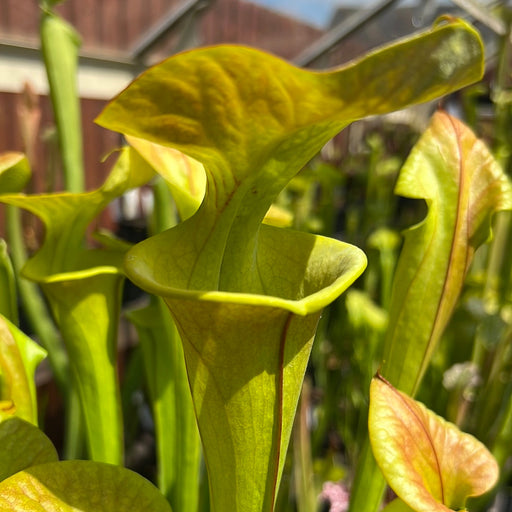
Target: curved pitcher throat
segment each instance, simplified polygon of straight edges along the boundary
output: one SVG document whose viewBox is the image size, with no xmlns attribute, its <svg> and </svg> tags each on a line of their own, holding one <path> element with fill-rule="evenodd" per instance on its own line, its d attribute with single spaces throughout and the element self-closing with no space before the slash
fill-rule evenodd
<svg viewBox="0 0 512 512">
<path fill-rule="evenodd" d="M 193 217 L 186 221 L 183 230 L 187 230 L 193 238 L 194 252 L 189 255 L 195 260 L 187 279 L 186 288 L 193 290 L 210 290 L 267 295 L 264 279 L 260 274 L 261 251 L 260 249 L 262 222 L 272 202 L 268 195 L 263 196 L 257 187 L 248 183 L 235 187 L 231 190 L 220 190 L 217 181 L 209 180 L 206 196 L 200 208 Z"/>
<path fill-rule="evenodd" d="M 251 249 L 241 256 L 225 252 L 218 257 L 214 244 L 208 244 L 203 241 L 208 238 L 193 236 L 205 226 L 195 222 L 195 216 L 176 227 L 139 243 L 127 253 L 126 268 L 129 277 L 142 287 L 155 294 L 165 297 L 179 297 L 212 301 L 238 302 L 280 307 L 302 315 L 321 309 L 343 292 L 362 272 L 366 265 L 366 258 L 363 252 L 355 247 L 340 241 L 324 237 L 266 225 L 261 225 L 257 234 L 249 241 Z M 197 231 L 193 229 L 197 225 Z"/>
</svg>

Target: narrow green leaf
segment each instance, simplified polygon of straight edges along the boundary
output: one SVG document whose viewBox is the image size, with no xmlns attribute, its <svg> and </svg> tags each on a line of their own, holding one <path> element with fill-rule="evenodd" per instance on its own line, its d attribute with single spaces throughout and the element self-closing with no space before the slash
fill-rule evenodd
<svg viewBox="0 0 512 512">
<path fill-rule="evenodd" d="M 312 512 L 317 509 L 318 493 L 315 483 L 313 465 L 311 441 L 311 432 L 308 421 L 311 409 L 311 382 L 305 378 L 303 385 L 292 434 L 293 438 L 292 446 L 293 448 L 293 476 L 296 499 L 297 512 Z"/>
<path fill-rule="evenodd" d="M 200 441 L 185 368 L 183 350 L 177 330 L 161 298 L 155 300 L 145 309 L 129 312 L 128 317 L 136 327 L 142 351 L 150 401 L 152 405 L 156 436 L 158 472 L 158 486 L 174 509 L 193 512 L 198 510 L 200 464 L 201 458 Z"/>
<path fill-rule="evenodd" d="M 431 412 L 423 405 L 394 388 L 388 381 L 378 375 L 372 380 L 370 392 L 369 431 L 374 454 L 379 465 L 390 486 L 403 501 L 417 512 L 441 512 L 464 509 L 467 498 L 485 493 L 493 487 L 498 480 L 499 472 L 498 465 L 486 447 L 475 438 L 460 431 L 457 427 Z"/>
<path fill-rule="evenodd" d="M 490 237 L 490 225 L 493 212 L 512 208 L 512 187 L 509 180 L 483 143 L 462 123 L 443 112 L 436 112 L 428 129 L 414 148 L 401 171 L 395 192 L 403 196 L 426 200 L 429 211 L 424 221 L 405 232 L 405 241 L 395 276 L 388 334 L 381 373 L 397 387 L 407 393 L 414 394 L 428 365 L 436 345 L 453 311 L 475 250 Z"/>
<path fill-rule="evenodd" d="M 44 350 L 4 317 L 0 315 L 0 393 L 0 399 L 13 401 L 16 416 L 37 425 L 38 421 L 37 412 L 37 403 L 34 377 L 36 368 L 46 355 Z"/>
<path fill-rule="evenodd" d="M 368 248 L 373 249 L 378 253 L 378 265 L 375 265 L 378 270 L 373 272 L 373 276 L 368 272 L 366 276 L 366 289 L 370 286 L 369 292 L 375 286 L 375 282 L 380 282 L 379 304 L 388 312 L 391 298 L 392 281 L 397 262 L 399 249 L 401 244 L 401 238 L 397 232 L 386 228 L 379 228 L 370 235 L 367 240 Z"/>
<path fill-rule="evenodd" d="M 0 482 L 5 479 L 18 472 L 35 465 L 57 461 L 58 456 L 55 448 L 49 439 L 43 432 L 33 425 L 16 416 L 2 418 L 0 422 L 0 445 L 2 448 L 2 454 L 0 458 Z"/>
<path fill-rule="evenodd" d="M 500 427 L 492 448 L 493 454 L 499 462 L 500 467 L 504 467 L 512 452 L 512 397 L 510 397 L 504 408 L 503 413 L 502 411 L 503 416 L 500 420 Z"/>
<path fill-rule="evenodd" d="M 27 158 L 22 153 L 14 152 L 8 152 L 0 155 L 0 194 L 18 192 L 23 189 L 31 175 L 29 164 Z M 8 254 L 6 243 L 0 238 L 0 313 L 10 319 L 13 323 L 18 324 L 18 319 L 16 284 L 12 264 Z"/>
<path fill-rule="evenodd" d="M 24 154 L 16 152 L 8 152 L 0 155 L 0 194 L 12 193 L 21 191 L 25 186 L 31 175 L 30 168 L 28 161 Z M 0 238 L 0 313 L 7 317 L 14 323 L 18 323 L 16 283 L 12 264 L 8 254 L 6 243 Z"/>
<path fill-rule="evenodd" d="M 127 469 L 91 461 L 64 461 L 37 465 L 19 472 L 0 483 L 0 511 L 5 512 L 38 512 L 42 510 L 58 510 L 62 512 L 112 512 L 170 512 L 171 508 L 165 499 L 152 484 L 139 475 Z"/>
</svg>

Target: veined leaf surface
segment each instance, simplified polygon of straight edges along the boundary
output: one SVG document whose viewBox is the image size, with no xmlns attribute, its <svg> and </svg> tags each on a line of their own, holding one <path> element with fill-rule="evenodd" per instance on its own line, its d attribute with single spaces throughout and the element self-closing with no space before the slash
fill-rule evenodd
<svg viewBox="0 0 512 512">
<path fill-rule="evenodd" d="M 0 481 L 1 481 L 28 467 L 49 462 L 54 462 L 58 460 L 57 452 L 50 440 L 44 433 L 35 426 L 16 416 L 9 416 L 0 412 L 0 444 L 1 448 L 0 467 Z"/>
<path fill-rule="evenodd" d="M 0 483 L 0 512 L 38 512 L 42 510 L 57 510 L 61 512 L 170 512 L 171 508 L 165 499 L 152 484 L 139 475 L 125 468 L 91 461 L 62 461 L 33 466 L 17 473 Z"/>
<path fill-rule="evenodd" d="M 268 294 L 255 268 L 254 256 L 257 248 L 260 225 L 274 198 L 286 184 L 323 145 L 352 121 L 368 115 L 380 114 L 430 100 L 477 80 L 482 73 L 482 46 L 478 35 L 463 21 L 440 23 L 430 31 L 377 51 L 343 68 L 322 73 L 299 69 L 275 57 L 250 48 L 221 46 L 196 50 L 175 56 L 146 71 L 108 105 L 96 121 L 104 127 L 177 149 L 201 162 L 207 172 L 208 192 L 198 213 L 175 233 L 180 243 L 180 273 L 186 275 L 185 287 L 202 290 L 218 289 Z M 149 271 L 138 271 L 149 287 Z M 410 63 L 421 65 L 421 72 L 415 73 Z M 159 261 L 172 259 L 170 255 L 162 253 Z M 177 275 L 169 278 L 175 283 Z"/>
<path fill-rule="evenodd" d="M 206 194 L 197 212 L 182 223 L 135 246 L 126 257 L 127 274 L 141 287 L 164 298 L 174 317 L 183 342 L 187 368 L 210 477 L 212 511 L 268 512 L 273 511 L 296 405 L 320 311 L 342 293 L 362 272 L 367 261 L 360 250 L 338 241 L 263 225 L 262 221 L 273 200 L 285 185 L 333 136 L 355 119 L 403 108 L 410 104 L 428 101 L 479 79 L 482 71 L 482 44 L 477 34 L 466 23 L 454 20 L 436 25 L 431 31 L 383 48 L 341 69 L 318 73 L 297 68 L 273 56 L 250 48 L 225 46 L 200 49 L 177 55 L 146 71 L 108 105 L 97 120 L 99 124 L 122 133 L 179 150 L 200 162 L 206 170 Z M 422 69 L 415 74 L 412 65 Z"/>
<path fill-rule="evenodd" d="M 372 381 L 370 391 L 369 431 L 373 452 L 378 463 L 390 486 L 403 501 L 417 512 L 446 512 L 465 508 L 466 499 L 471 496 L 477 496 L 491 489 L 497 481 L 499 473 L 498 465 L 486 447 L 471 435 L 461 432 L 457 427 L 438 416 L 421 404 L 393 387 L 388 381 L 378 375 Z"/>
<path fill-rule="evenodd" d="M 466 274 L 476 248 L 489 238 L 493 212 L 512 208 L 512 187 L 509 180 L 484 144 L 460 121 L 441 111 L 435 114 L 429 127 L 415 146 L 400 173 L 396 188 L 397 195 L 426 200 L 429 211 L 424 221 L 406 231 L 404 244 L 395 275 L 388 334 L 381 373 L 396 387 L 411 395 L 415 393 L 437 343 L 449 319 L 461 291 Z"/>
</svg>

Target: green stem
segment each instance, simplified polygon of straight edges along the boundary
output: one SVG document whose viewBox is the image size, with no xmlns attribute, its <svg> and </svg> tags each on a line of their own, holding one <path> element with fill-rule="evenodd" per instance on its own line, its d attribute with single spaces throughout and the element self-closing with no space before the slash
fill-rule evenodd
<svg viewBox="0 0 512 512">
<path fill-rule="evenodd" d="M 295 419 L 293 434 L 294 474 L 294 480 L 297 499 L 297 512 L 314 512 L 316 509 L 316 498 L 311 448 L 310 432 L 307 425 L 307 416 L 311 398 L 311 384 L 307 378 L 304 381 L 297 415 Z"/>
<path fill-rule="evenodd" d="M 498 433 L 491 448 L 491 451 L 501 469 L 499 481 L 491 492 L 480 497 L 471 499 L 468 509 L 475 510 L 488 510 L 496 494 L 507 485 L 510 480 L 512 472 L 510 468 L 507 464 L 510 456 L 512 443 L 512 395 L 509 389 L 508 398 L 505 404 L 501 422 L 499 426 Z"/>
<path fill-rule="evenodd" d="M 69 381 L 69 392 L 66 398 L 65 421 L 65 435 L 62 453 L 62 458 L 66 460 L 75 460 L 84 458 L 85 446 L 85 431 L 81 406 L 78 394 L 75 387 Z"/>
<path fill-rule="evenodd" d="M 158 176 L 154 180 L 153 184 L 154 204 L 154 209 L 152 217 L 150 220 L 152 233 L 153 234 L 159 233 L 177 224 L 178 221 L 176 213 L 176 209 L 172 200 L 168 186 L 164 179 Z"/>
<path fill-rule="evenodd" d="M 17 301 L 16 286 L 13 267 L 7 251 L 7 245 L 4 240 L 0 238 L 0 313 L 14 324 L 19 325 L 17 305 Z"/>
<path fill-rule="evenodd" d="M 488 445 L 492 445 L 494 437 L 497 433 L 496 429 L 502 409 L 508 402 L 507 398 L 510 397 L 510 384 L 509 379 L 504 379 L 503 375 L 510 375 L 510 371 L 512 363 L 512 352 L 511 348 L 512 336 L 512 332 L 509 328 L 503 335 L 495 348 L 489 373 L 486 377 L 484 387 L 480 390 L 477 415 L 478 419 L 477 430 L 476 436 Z"/>
<path fill-rule="evenodd" d="M 498 462 L 499 466 L 503 468 L 505 463 L 510 455 L 510 448 L 512 445 L 512 394 L 511 394 L 506 405 L 502 423 L 494 444 L 492 448 L 492 452 Z"/>
<path fill-rule="evenodd" d="M 52 12 L 43 9 L 40 27 L 41 47 L 47 74 L 54 115 L 57 128 L 59 144 L 63 166 L 65 186 L 68 191 L 78 193 L 84 191 L 83 149 L 82 144 L 82 133 L 80 103 L 77 87 L 77 77 L 78 49 L 80 45 L 80 38 L 72 27 Z"/>
<path fill-rule="evenodd" d="M 165 438 L 169 436 L 170 422 L 160 422 L 160 430 L 158 434 L 159 454 L 163 472 L 172 463 L 175 471 L 173 486 L 165 492 L 175 510 L 186 510 L 192 512 L 198 510 L 200 465 L 201 456 L 200 441 L 186 372 L 182 345 L 176 328 L 170 317 L 162 300 L 158 298 L 158 305 L 161 311 L 161 316 L 164 320 L 167 343 L 162 343 L 159 349 L 158 358 L 160 363 L 157 367 L 160 375 L 172 375 L 174 396 L 167 401 L 163 400 L 155 405 L 156 409 L 165 410 L 170 401 L 174 401 L 175 406 L 172 420 L 175 425 L 175 437 L 169 440 L 175 445 L 175 457 L 172 461 L 165 449 Z M 169 361 L 172 369 L 169 372 Z"/>
<path fill-rule="evenodd" d="M 22 232 L 21 212 L 17 207 L 6 205 L 6 227 L 10 243 L 9 247 L 15 272 L 18 277 L 17 283 L 21 302 L 28 321 L 32 330 L 41 344 L 48 351 L 48 357 L 57 386 L 65 402 L 65 435 L 63 453 L 63 457 L 67 459 L 77 458 L 81 455 L 84 440 L 80 407 L 76 390 L 70 384 L 70 378 L 68 358 L 59 333 L 51 319 L 50 313 L 36 284 L 22 277 L 20 273 L 27 260 L 27 255 Z"/>
<path fill-rule="evenodd" d="M 20 210 L 15 206 L 6 205 L 6 225 L 9 241 L 9 245 L 13 266 L 18 279 L 18 287 L 21 301 L 31 327 L 41 344 L 47 351 L 51 367 L 58 386 L 65 397 L 68 393 L 69 387 L 69 372 L 67 356 L 64 348 L 60 341 L 60 336 L 52 321 L 48 310 L 36 284 L 20 276 L 21 271 L 27 259 L 27 254 L 23 239 Z"/>
<path fill-rule="evenodd" d="M 198 510 L 200 466 L 200 443 L 184 362 L 183 350 L 179 336 L 163 301 L 159 298 L 152 297 L 150 306 L 142 310 L 130 312 L 128 316 L 136 327 L 142 352 L 150 401 L 152 405 L 156 433 L 158 470 L 158 486 L 175 510 L 185 510 L 193 512 Z"/>
<path fill-rule="evenodd" d="M 162 299 L 153 297 L 151 305 L 144 310 L 130 313 L 130 318 L 137 327 L 145 367 L 150 399 L 153 409 L 157 443 L 158 475 L 158 486 L 175 510 L 197 511 L 199 504 L 199 487 L 201 452 L 199 436 L 186 372 L 182 345 L 178 333 Z M 160 178 L 154 182 L 155 209 L 152 221 L 152 229 L 156 232 L 162 231 L 176 223 L 176 215 L 166 182 Z"/>
<path fill-rule="evenodd" d="M 50 281 L 43 283 L 43 290 L 51 306 L 54 317 L 61 330 L 69 356 L 72 384 L 76 387 L 85 423 L 85 428 L 90 458 L 96 461 L 120 465 L 123 463 L 123 424 L 116 367 L 118 318 L 120 313 L 121 295 L 123 276 L 117 273 L 98 273 L 86 277 L 76 278 L 71 274 L 68 279 Z"/>
<path fill-rule="evenodd" d="M 350 500 L 349 512 L 366 511 L 375 511 L 379 510 L 387 484 L 374 458 L 368 437 L 367 436 L 365 442 L 356 472 L 356 477 L 353 484 Z"/>
<path fill-rule="evenodd" d="M 485 290 L 485 296 L 486 302 L 493 304 L 504 304 L 510 289 L 510 280 L 512 269 L 512 258 L 509 257 L 512 252 L 512 212 L 508 211 L 503 211 L 496 214 L 496 220 L 494 228 L 493 241 L 492 245 L 490 249 Z"/>
</svg>

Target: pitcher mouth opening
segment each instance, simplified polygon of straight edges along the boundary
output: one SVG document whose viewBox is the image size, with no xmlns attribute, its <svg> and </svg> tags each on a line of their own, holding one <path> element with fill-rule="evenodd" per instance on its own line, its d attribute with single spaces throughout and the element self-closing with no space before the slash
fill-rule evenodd
<svg viewBox="0 0 512 512">
<path fill-rule="evenodd" d="M 301 316 L 316 312 L 327 306 L 349 287 L 363 272 L 366 267 L 367 261 L 364 252 L 354 246 L 333 239 L 329 239 L 335 247 L 334 255 L 330 255 L 330 261 L 324 262 L 319 254 L 314 257 L 316 263 L 321 263 L 322 272 L 306 272 L 294 297 L 271 292 L 267 294 L 238 291 L 193 289 L 173 285 L 173 283 L 161 280 L 149 266 L 142 265 L 139 256 L 129 251 L 125 260 L 125 268 L 127 276 L 136 284 L 147 291 L 165 299 L 190 300 L 246 305 L 284 309 Z M 323 236 L 318 239 L 327 240 Z"/>
</svg>

